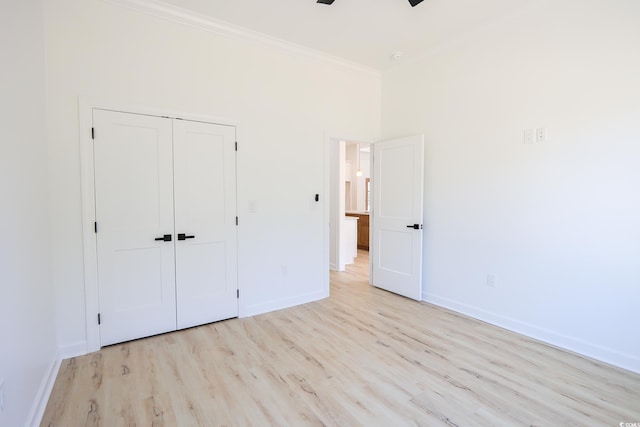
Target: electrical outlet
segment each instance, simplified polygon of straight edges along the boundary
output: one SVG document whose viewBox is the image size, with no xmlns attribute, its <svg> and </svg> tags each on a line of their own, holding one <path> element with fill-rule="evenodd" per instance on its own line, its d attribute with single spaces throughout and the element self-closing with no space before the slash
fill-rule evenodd
<svg viewBox="0 0 640 427">
<path fill-rule="evenodd" d="M 0 413 L 1 415 L 5 408 L 5 386 L 4 379 L 0 379 Z"/>
<path fill-rule="evenodd" d="M 495 288 L 496 286 L 496 276 L 493 274 L 487 274 L 486 283 L 488 287 Z"/>
<path fill-rule="evenodd" d="M 524 136 L 524 143 L 527 144 L 532 144 L 535 142 L 536 136 L 536 130 L 532 128 L 528 128 L 530 129 L 525 129 Z"/>
<path fill-rule="evenodd" d="M 536 142 L 546 142 L 548 138 L 548 135 L 547 128 L 537 128 L 536 131 Z"/>
</svg>

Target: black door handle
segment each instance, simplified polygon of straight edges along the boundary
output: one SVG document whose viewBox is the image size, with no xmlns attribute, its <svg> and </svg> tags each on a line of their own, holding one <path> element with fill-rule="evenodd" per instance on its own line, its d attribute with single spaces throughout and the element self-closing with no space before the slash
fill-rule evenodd
<svg viewBox="0 0 640 427">
<path fill-rule="evenodd" d="M 167 242 L 172 241 L 172 235 L 170 234 L 166 234 L 162 237 L 155 238 L 155 241 L 163 241 Z"/>
<path fill-rule="evenodd" d="M 415 229 L 417 230 L 420 229 L 420 225 L 418 224 L 414 224 L 412 225 L 408 225 L 405 227 Z"/>
<path fill-rule="evenodd" d="M 179 233 L 177 237 L 178 240 L 180 241 L 188 239 L 194 239 L 195 237 L 195 235 L 187 235 L 183 233 Z"/>
</svg>

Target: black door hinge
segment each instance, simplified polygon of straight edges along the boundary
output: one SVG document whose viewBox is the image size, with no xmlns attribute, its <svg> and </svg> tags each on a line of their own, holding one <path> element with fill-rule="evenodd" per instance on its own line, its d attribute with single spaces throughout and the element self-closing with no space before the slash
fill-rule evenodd
<svg viewBox="0 0 640 427">
<path fill-rule="evenodd" d="M 237 289 L 237 298 L 239 298 L 239 289 Z"/>
<path fill-rule="evenodd" d="M 95 138 L 95 131 L 93 127 L 92 126 L 91 133 L 91 137 L 93 141 Z"/>
<path fill-rule="evenodd" d="M 101 315 L 99 312 L 97 315 L 98 323 L 99 326 L 101 323 Z"/>
<path fill-rule="evenodd" d="M 238 149 L 238 143 L 236 140 L 235 145 L 235 150 L 237 153 Z"/>
<path fill-rule="evenodd" d="M 96 234 L 98 230 L 97 223 L 98 222 L 94 222 L 94 231 Z"/>
<path fill-rule="evenodd" d="M 237 215 L 236 218 L 236 225 L 239 225 L 239 220 Z"/>
</svg>

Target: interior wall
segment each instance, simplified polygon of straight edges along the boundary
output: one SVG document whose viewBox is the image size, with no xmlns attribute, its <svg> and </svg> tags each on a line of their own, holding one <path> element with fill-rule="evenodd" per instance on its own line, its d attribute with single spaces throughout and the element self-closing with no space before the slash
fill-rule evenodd
<svg viewBox="0 0 640 427">
<path fill-rule="evenodd" d="M 637 337 L 640 266 L 640 83 L 640 3 L 633 0 L 539 1 L 527 11 L 456 40 L 441 49 L 383 75 L 383 139 L 425 133 L 425 206 L 424 299 L 640 373 L 640 341 Z M 525 128 L 548 128 L 548 142 L 523 144 Z"/>
<path fill-rule="evenodd" d="M 345 196 L 345 184 L 344 184 L 346 173 L 345 167 L 346 161 L 346 141 L 328 136 L 327 144 L 329 177 L 328 180 L 329 206 L 327 207 L 329 211 L 329 266 L 330 270 L 339 271 L 345 271 L 344 257 L 342 254 L 344 250 L 344 236 Z"/>
<path fill-rule="evenodd" d="M 57 357 L 53 295 L 50 278 L 49 235 L 44 105 L 44 52 L 42 0 L 25 0 L 8 4 L 0 15 L 0 57 L 4 58 L 0 71 L 0 128 L 2 132 L 0 139 L 0 198 L 2 206 L 0 213 L 0 301 L 0 386 L 4 385 L 4 409 L 0 415 L 0 426 L 25 426 L 32 420 Z"/>
<path fill-rule="evenodd" d="M 63 355 L 82 351 L 85 339 L 78 113 L 78 96 L 108 101 L 118 105 L 130 105 L 234 119 L 238 125 L 239 153 L 238 157 L 239 277 L 241 312 L 250 315 L 328 296 L 328 258 L 324 240 L 327 233 L 328 211 L 325 207 L 325 130 L 342 131 L 347 134 L 378 136 L 380 121 L 380 76 L 320 59 L 297 54 L 254 41 L 223 36 L 98 0 L 46 0 L 47 94 L 50 176 L 52 191 L 53 273 L 58 311 L 58 333 Z M 316 193 L 320 194 L 320 203 L 313 201 Z"/>
</svg>

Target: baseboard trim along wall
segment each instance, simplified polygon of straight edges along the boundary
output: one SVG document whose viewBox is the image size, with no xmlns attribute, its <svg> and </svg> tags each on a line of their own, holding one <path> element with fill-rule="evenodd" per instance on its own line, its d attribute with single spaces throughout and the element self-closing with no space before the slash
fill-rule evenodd
<svg viewBox="0 0 640 427">
<path fill-rule="evenodd" d="M 41 422 L 55 382 L 62 360 L 61 358 L 55 358 L 50 365 L 42 380 L 41 384 L 35 397 L 34 402 L 25 426 L 39 427 Z"/>
<path fill-rule="evenodd" d="M 88 354 L 87 347 L 87 341 L 82 341 L 71 344 L 59 347 L 59 351 L 60 359 L 62 360 L 74 357 L 82 356 Z"/>
<path fill-rule="evenodd" d="M 514 332 L 543 342 L 547 344 L 607 363 L 640 374 L 640 358 L 632 355 L 623 353 L 556 332 L 479 308 L 435 295 L 423 292 L 423 301 L 448 309 Z"/>
<path fill-rule="evenodd" d="M 292 297 L 268 301 L 264 303 L 246 306 L 239 317 L 248 317 L 266 313 L 272 311 L 279 310 L 323 299 L 329 297 L 328 289 L 320 291 L 299 295 Z M 60 360 L 81 356 L 88 354 L 86 341 L 83 341 L 59 347 Z"/>
<path fill-rule="evenodd" d="M 269 312 L 288 308 L 320 300 L 329 297 L 328 290 L 321 291 L 304 294 L 292 297 L 279 299 L 253 305 L 248 305 L 246 308 L 246 316 L 248 317 L 266 313 Z"/>
</svg>

